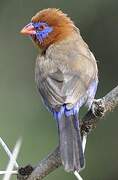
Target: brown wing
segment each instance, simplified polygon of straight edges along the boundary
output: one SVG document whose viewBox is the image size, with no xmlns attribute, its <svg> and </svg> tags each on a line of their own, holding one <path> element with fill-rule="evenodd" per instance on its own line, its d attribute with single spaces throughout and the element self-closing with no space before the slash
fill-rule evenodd
<svg viewBox="0 0 118 180">
<path fill-rule="evenodd" d="M 81 97 L 86 95 L 86 92 L 92 80 L 95 79 L 96 74 L 94 65 L 90 59 L 80 54 L 75 59 L 70 61 L 66 60 L 64 63 L 60 63 L 60 58 L 58 61 L 58 59 L 53 62 L 48 59 L 41 63 L 41 61 L 37 61 L 37 64 L 38 68 L 36 68 L 36 80 L 38 88 L 45 102 L 49 107 L 54 107 L 52 108 L 58 107 L 63 104 L 66 103 L 72 105 L 76 103 L 80 98 Z"/>
</svg>

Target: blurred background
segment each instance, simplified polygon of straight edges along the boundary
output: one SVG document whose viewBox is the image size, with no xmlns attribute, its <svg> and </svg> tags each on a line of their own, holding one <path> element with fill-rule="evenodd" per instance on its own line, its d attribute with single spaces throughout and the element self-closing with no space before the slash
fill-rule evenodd
<svg viewBox="0 0 118 180">
<path fill-rule="evenodd" d="M 94 54 L 98 62 L 99 72 L 99 85 L 96 97 L 99 98 L 103 96 L 118 84 L 118 6 L 118 0 L 68 0 L 70 1 L 62 0 L 16 0 L 0 0 L 0 135 L 12 150 L 16 141 L 20 136 L 24 139 L 18 160 L 19 165 L 36 164 L 50 152 L 54 149 L 58 142 L 56 124 L 49 112 L 45 109 L 37 92 L 34 80 L 34 71 L 35 61 L 37 54 L 37 49 L 34 48 L 31 41 L 26 37 L 21 36 L 19 33 L 20 29 L 29 22 L 31 17 L 39 10 L 50 7 L 60 8 L 69 15 L 80 29 L 83 37 Z M 97 127 L 88 139 L 86 151 L 86 168 L 81 173 L 84 180 L 118 180 L 118 120 L 118 109 L 106 115 L 104 120 L 99 123 Z M 51 180 L 57 179 L 70 180 L 75 179 L 74 175 L 64 172 L 63 168 L 61 167 L 46 177 L 46 179 Z M 6 166 L 8 159 L 3 149 L 0 146 L 0 170 L 3 170 Z M 14 176 L 12 179 L 16 179 Z"/>
</svg>

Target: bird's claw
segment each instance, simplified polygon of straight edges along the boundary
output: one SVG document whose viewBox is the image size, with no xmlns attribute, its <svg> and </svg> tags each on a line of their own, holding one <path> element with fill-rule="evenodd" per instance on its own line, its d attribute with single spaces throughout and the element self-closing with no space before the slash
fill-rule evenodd
<svg viewBox="0 0 118 180">
<path fill-rule="evenodd" d="M 94 114 L 95 117 L 103 117 L 105 112 L 105 107 L 104 103 L 102 99 L 97 99 L 96 101 L 96 98 L 93 102 L 92 107 L 91 109 L 93 114 Z"/>
<path fill-rule="evenodd" d="M 19 168 L 18 173 L 17 177 L 18 175 L 18 179 L 20 179 L 27 180 L 30 175 L 34 169 L 31 165 L 27 165 L 27 166 Z"/>
</svg>

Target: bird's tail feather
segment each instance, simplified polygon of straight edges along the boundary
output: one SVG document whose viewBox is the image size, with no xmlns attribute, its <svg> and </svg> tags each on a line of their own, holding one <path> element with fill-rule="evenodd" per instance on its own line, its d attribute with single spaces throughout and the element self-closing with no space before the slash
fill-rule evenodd
<svg viewBox="0 0 118 180">
<path fill-rule="evenodd" d="M 62 163 L 63 164 L 66 171 L 68 171 L 68 172 L 77 170 L 78 171 L 84 167 L 84 156 L 82 146 L 80 131 L 79 126 L 79 122 L 76 115 L 74 115 L 66 116 L 63 112 L 63 114 L 59 120 L 58 121 L 59 134 L 60 144 L 60 151 L 61 155 Z"/>
</svg>

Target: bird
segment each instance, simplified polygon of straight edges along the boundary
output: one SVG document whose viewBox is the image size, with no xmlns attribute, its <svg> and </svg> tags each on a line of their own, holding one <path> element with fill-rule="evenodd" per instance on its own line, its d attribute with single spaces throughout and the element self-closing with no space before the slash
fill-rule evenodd
<svg viewBox="0 0 118 180">
<path fill-rule="evenodd" d="M 80 126 L 79 111 L 81 107 L 86 106 L 89 110 L 91 107 L 97 90 L 98 80 L 98 69 L 96 60 L 93 54 L 90 50 L 88 46 L 81 36 L 80 31 L 70 17 L 59 9 L 55 8 L 50 8 L 41 10 L 33 16 L 28 24 L 20 31 L 22 35 L 25 35 L 31 38 L 34 44 L 38 49 L 38 55 L 36 59 L 35 72 L 35 80 L 38 91 L 42 98 L 44 104 L 49 111 L 52 115 L 57 123 L 59 138 L 59 147 L 61 160 L 64 167 L 65 171 L 70 172 L 79 171 L 85 167 L 85 159 L 83 150 L 82 145 L 82 139 L 80 130 Z"/>
</svg>

